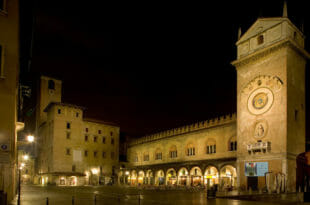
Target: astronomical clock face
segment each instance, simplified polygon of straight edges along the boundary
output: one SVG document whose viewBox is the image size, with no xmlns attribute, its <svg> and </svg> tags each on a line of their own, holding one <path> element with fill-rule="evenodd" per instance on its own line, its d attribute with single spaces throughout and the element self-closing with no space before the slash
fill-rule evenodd
<svg viewBox="0 0 310 205">
<path fill-rule="evenodd" d="M 252 114 L 257 115 L 262 114 L 268 111 L 271 107 L 273 103 L 273 95 L 272 91 L 268 88 L 264 87 L 262 87 L 255 90 L 249 95 L 248 102 L 248 109 Z"/>
</svg>

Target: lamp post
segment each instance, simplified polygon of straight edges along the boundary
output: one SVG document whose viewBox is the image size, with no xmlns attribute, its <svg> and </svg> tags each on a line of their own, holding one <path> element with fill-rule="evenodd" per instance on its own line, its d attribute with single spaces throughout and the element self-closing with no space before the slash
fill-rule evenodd
<svg viewBox="0 0 310 205">
<path fill-rule="evenodd" d="M 21 162 L 19 167 L 19 164 L 18 159 L 17 159 L 18 175 L 18 194 L 17 205 L 20 205 L 21 195 L 21 171 L 22 169 L 25 165 L 25 163 Z M 23 143 L 33 143 L 34 141 L 34 137 L 33 135 L 29 135 L 26 137 L 27 141 L 25 142 L 26 141 L 22 141 Z M 26 161 L 29 159 L 29 155 L 23 155 L 22 158 L 25 162 Z M 18 141 L 21 146 L 21 141 Z"/>
</svg>

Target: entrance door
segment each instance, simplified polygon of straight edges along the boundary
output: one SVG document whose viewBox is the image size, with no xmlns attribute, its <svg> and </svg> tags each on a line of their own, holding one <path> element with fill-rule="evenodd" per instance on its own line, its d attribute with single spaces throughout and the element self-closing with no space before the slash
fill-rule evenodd
<svg viewBox="0 0 310 205">
<path fill-rule="evenodd" d="M 247 183 L 248 187 L 247 187 L 249 191 L 250 187 L 251 187 L 252 190 L 258 190 L 258 177 L 252 176 L 254 177 L 247 177 Z"/>
</svg>

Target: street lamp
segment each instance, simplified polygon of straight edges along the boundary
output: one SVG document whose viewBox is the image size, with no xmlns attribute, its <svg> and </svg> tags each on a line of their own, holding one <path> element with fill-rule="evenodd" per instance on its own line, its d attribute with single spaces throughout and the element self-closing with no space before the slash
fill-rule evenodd
<svg viewBox="0 0 310 205">
<path fill-rule="evenodd" d="M 28 135 L 27 137 L 27 141 L 30 142 L 34 142 L 34 136 L 32 135 Z"/>
<path fill-rule="evenodd" d="M 23 158 L 24 160 L 28 160 L 29 159 L 29 155 L 24 155 Z"/>
</svg>

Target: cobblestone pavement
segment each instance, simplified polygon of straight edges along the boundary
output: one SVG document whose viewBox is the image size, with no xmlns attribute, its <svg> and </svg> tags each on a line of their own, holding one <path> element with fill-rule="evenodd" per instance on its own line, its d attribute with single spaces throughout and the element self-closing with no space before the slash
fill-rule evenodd
<svg viewBox="0 0 310 205">
<path fill-rule="evenodd" d="M 283 204 L 304 204 L 286 200 L 288 201 L 281 201 L 277 200 L 271 201 L 266 201 L 262 202 L 261 200 L 253 201 L 217 198 L 217 199 L 207 199 L 206 193 L 203 191 L 197 191 L 193 192 L 187 191 L 161 190 L 140 190 L 133 188 L 127 188 L 114 186 L 94 187 L 89 187 L 85 186 L 81 187 L 67 187 L 45 186 L 22 186 L 21 205 L 46 205 L 48 200 L 48 205 L 104 205 L 140 205 L 165 205 L 171 204 L 186 205 L 198 205 L 202 204 L 215 205 L 258 205 L 263 203 L 264 205 Z M 17 204 L 16 200 L 11 204 Z M 306 204 L 310 204 L 310 203 L 303 203 Z"/>
</svg>

